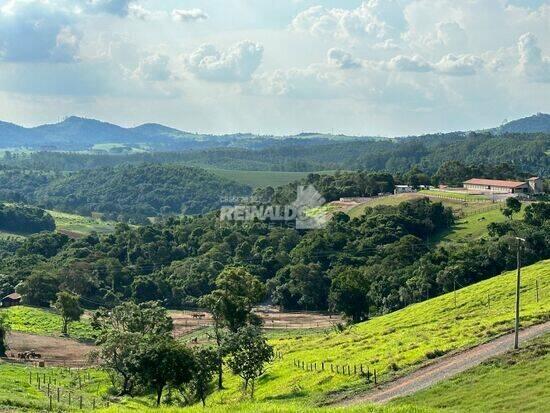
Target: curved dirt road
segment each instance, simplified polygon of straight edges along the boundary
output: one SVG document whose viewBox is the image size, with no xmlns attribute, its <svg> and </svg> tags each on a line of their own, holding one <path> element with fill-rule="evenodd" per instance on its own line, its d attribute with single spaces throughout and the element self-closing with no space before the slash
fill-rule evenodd
<svg viewBox="0 0 550 413">
<path fill-rule="evenodd" d="M 492 341 L 459 353 L 442 357 L 438 360 L 410 374 L 383 385 L 364 394 L 343 400 L 337 404 L 346 406 L 366 402 L 384 403 L 398 397 L 409 395 L 447 379 L 473 367 L 492 357 L 506 353 L 513 348 L 514 334 L 510 333 Z M 520 331 L 520 343 L 546 333 L 550 332 L 550 321 L 545 323 L 532 326 Z"/>
</svg>

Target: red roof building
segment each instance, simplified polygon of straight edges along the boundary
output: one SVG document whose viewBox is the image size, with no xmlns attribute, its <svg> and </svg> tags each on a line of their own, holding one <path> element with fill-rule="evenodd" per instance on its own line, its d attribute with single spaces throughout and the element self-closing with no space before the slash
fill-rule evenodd
<svg viewBox="0 0 550 413">
<path fill-rule="evenodd" d="M 474 178 L 463 183 L 464 188 L 471 190 L 478 191 L 485 191 L 495 193 L 528 193 L 530 189 L 529 183 L 525 182 L 515 181 L 497 180 Z"/>
</svg>

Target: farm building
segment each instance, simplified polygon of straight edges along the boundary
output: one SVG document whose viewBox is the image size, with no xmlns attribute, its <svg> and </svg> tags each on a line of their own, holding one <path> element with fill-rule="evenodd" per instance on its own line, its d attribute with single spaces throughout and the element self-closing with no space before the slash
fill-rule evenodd
<svg viewBox="0 0 550 413">
<path fill-rule="evenodd" d="M 12 293 L 1 299 L 1 306 L 4 307 L 9 307 L 19 305 L 21 302 L 21 295 L 17 293 Z"/>
<path fill-rule="evenodd" d="M 542 192 L 542 179 L 538 177 L 534 177 L 524 182 L 518 181 L 497 180 L 474 178 L 464 182 L 463 183 L 464 188 L 470 190 L 475 191 L 497 193 L 505 194 L 508 193 L 512 194 L 533 193 L 538 193 Z"/>
</svg>

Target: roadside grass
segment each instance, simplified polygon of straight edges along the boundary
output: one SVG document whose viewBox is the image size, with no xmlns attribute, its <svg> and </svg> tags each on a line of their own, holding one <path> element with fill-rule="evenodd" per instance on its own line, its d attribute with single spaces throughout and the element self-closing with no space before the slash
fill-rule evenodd
<svg viewBox="0 0 550 413">
<path fill-rule="evenodd" d="M 38 368 L 27 365 L 7 363 L 0 360 L 0 411 L 50 411 L 50 399 L 48 395 L 48 383 L 52 400 L 52 411 L 73 411 L 80 410 L 80 397 L 82 397 L 83 409 L 91 411 L 94 403 L 98 407 L 106 406 L 107 404 L 104 398 L 110 386 L 107 374 L 102 371 L 95 369 Z M 59 403 L 57 399 L 57 387 L 59 390 Z M 40 377 L 40 390 L 38 386 L 38 377 Z M 69 406 L 69 392 L 71 396 L 71 402 Z"/>
<path fill-rule="evenodd" d="M 529 342 L 517 351 L 512 351 L 505 355 L 493 358 L 476 367 L 453 378 L 410 396 L 395 401 L 391 404 L 396 407 L 403 404 L 421 407 L 435 408 L 439 410 L 453 412 L 508 412 L 512 413 L 521 411 L 538 412 L 547 412 L 550 405 L 550 333 Z"/>
<path fill-rule="evenodd" d="M 6 320 L 12 331 L 48 336 L 61 337 L 62 321 L 61 317 L 52 309 L 42 309 L 24 306 L 16 306 L 4 309 L 0 309 L 0 313 L 5 314 Z M 81 321 L 69 323 L 69 337 L 77 340 L 86 341 L 92 341 L 95 337 L 96 333 L 92 328 L 87 318 L 84 315 Z"/>
<path fill-rule="evenodd" d="M 307 177 L 310 173 L 323 174 L 331 174 L 335 171 L 302 172 L 261 171 L 239 170 L 233 170 L 219 169 L 210 167 L 206 167 L 207 170 L 221 177 L 235 181 L 249 186 L 253 188 L 257 188 L 270 186 L 274 188 L 285 185 L 289 183 L 297 181 Z"/>
<path fill-rule="evenodd" d="M 457 291 L 457 308 L 454 307 L 454 294 L 450 293 L 371 320 L 351 327 L 340 333 L 334 331 L 290 337 L 271 338 L 276 351 L 283 353 L 283 359 L 275 361 L 258 383 L 256 397 L 257 403 L 281 403 L 281 407 L 291 403 L 313 406 L 370 388 L 365 379 L 358 375 L 346 375 L 331 373 L 330 366 L 326 363 L 325 371 L 305 371 L 293 365 L 293 359 L 306 363 L 316 363 L 319 370 L 322 361 L 340 365 L 358 365 L 369 366 L 371 372 L 376 368 L 379 381 L 385 381 L 417 368 L 431 358 L 433 353 L 442 354 L 469 348 L 513 330 L 515 286 L 515 272 L 511 271 Z M 550 319 L 550 259 L 524 268 L 521 311 L 523 327 Z M 211 404 L 239 403 L 242 399 L 239 378 L 226 374 L 226 390 L 211 395 Z M 536 303 L 534 289 L 536 278 L 540 286 L 540 301 Z"/>
<path fill-rule="evenodd" d="M 56 211 L 48 210 L 47 212 L 51 214 L 55 220 L 57 232 L 64 232 L 68 234 L 75 234 L 83 236 L 90 234 L 92 232 L 96 232 L 99 234 L 104 234 L 114 232 L 115 226 L 115 222 L 103 221 L 83 216 Z"/>
</svg>

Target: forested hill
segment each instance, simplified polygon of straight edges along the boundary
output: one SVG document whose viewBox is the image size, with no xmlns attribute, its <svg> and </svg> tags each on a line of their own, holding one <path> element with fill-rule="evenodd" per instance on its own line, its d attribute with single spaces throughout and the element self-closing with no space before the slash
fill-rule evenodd
<svg viewBox="0 0 550 413">
<path fill-rule="evenodd" d="M 498 133 L 532 133 L 537 132 L 550 133 L 550 115 L 548 114 L 538 113 L 538 114 L 528 117 L 512 121 L 506 123 L 500 127 L 493 130 Z"/>
<path fill-rule="evenodd" d="M 122 163 L 181 163 L 191 165 L 240 170 L 297 171 L 342 170 L 363 170 L 395 172 L 405 172 L 417 165 L 426 172 L 433 173 L 446 161 L 459 160 L 467 164 L 512 164 L 522 171 L 545 176 L 550 172 L 550 134 L 495 134 L 484 132 L 480 133 L 464 133 L 438 134 L 389 140 L 358 140 L 352 141 L 323 139 L 305 140 L 295 139 L 273 142 L 267 147 L 257 149 L 235 148 L 215 148 L 199 151 L 142 153 L 115 156 L 72 153 L 40 152 L 28 154 L 10 154 L 0 161 L 5 165 L 45 171 L 70 171 L 116 165 Z"/>
<path fill-rule="evenodd" d="M 106 218 L 137 223 L 147 222 L 147 217 L 153 217 L 162 214 L 199 214 L 214 210 L 221 206 L 223 196 L 249 195 L 251 188 L 219 177 L 201 169 L 177 165 L 141 164 L 137 165 L 122 165 L 111 168 L 103 168 L 81 172 L 52 180 L 45 186 L 38 188 L 32 197 L 36 203 L 51 209 L 73 212 L 88 216 L 93 212 L 103 213 Z"/>
</svg>

